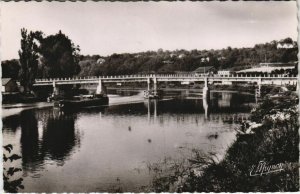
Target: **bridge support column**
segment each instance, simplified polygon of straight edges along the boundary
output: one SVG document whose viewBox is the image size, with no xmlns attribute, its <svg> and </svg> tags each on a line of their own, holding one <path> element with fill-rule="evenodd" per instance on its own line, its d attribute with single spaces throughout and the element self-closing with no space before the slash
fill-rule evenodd
<svg viewBox="0 0 300 194">
<path fill-rule="evenodd" d="M 151 81 L 149 77 L 147 79 L 147 88 L 148 92 L 149 92 L 151 88 L 150 87 Z"/>
<path fill-rule="evenodd" d="M 153 93 L 155 97 L 157 94 L 157 80 L 154 76 L 153 81 L 154 83 L 153 88 Z"/>
<path fill-rule="evenodd" d="M 208 79 L 206 76 L 204 79 L 205 84 L 204 82 L 203 95 L 203 99 L 209 99 L 210 97 L 210 91 L 208 85 Z"/>
<path fill-rule="evenodd" d="M 103 87 L 102 81 L 100 78 L 98 84 L 96 91 L 96 94 L 105 94 L 106 93 L 105 90 L 104 85 Z"/>
<path fill-rule="evenodd" d="M 55 97 L 59 95 L 59 88 L 55 81 L 53 81 L 53 92 L 52 96 Z"/>
<path fill-rule="evenodd" d="M 151 80 L 149 76 L 147 79 L 147 90 L 144 91 L 144 98 L 148 98 L 150 93 L 151 93 Z"/>
</svg>

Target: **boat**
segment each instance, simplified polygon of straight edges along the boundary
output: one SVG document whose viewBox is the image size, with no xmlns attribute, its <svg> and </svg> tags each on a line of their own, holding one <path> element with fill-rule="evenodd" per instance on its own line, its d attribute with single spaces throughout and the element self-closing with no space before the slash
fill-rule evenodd
<svg viewBox="0 0 300 194">
<path fill-rule="evenodd" d="M 109 98 L 105 95 L 100 94 L 97 94 L 93 95 L 87 95 L 75 96 L 69 99 L 65 99 L 59 100 L 54 101 L 54 108 L 65 109 L 76 109 L 86 107 L 90 107 L 103 106 L 108 105 L 109 101 Z"/>
<path fill-rule="evenodd" d="M 157 92 L 152 91 L 149 91 L 145 90 L 144 93 L 144 98 L 147 99 L 158 99 L 162 97 L 162 91 L 160 90 L 155 91 Z"/>
</svg>

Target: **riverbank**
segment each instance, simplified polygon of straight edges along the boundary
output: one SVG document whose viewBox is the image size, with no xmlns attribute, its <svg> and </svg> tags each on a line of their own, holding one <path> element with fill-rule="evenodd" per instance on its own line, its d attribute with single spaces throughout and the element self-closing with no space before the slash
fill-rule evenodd
<svg viewBox="0 0 300 194">
<path fill-rule="evenodd" d="M 285 92 L 272 99 L 269 96 L 262 100 L 261 104 L 251 112 L 251 116 L 248 122 L 257 125 L 249 130 L 251 126 L 241 127 L 236 140 L 229 148 L 225 157 L 220 161 L 216 158 L 214 153 L 208 154 L 203 154 L 201 150 L 193 149 L 191 157 L 186 159 L 182 162 L 171 162 L 158 165 L 160 173 L 155 173 L 150 190 L 157 192 L 259 192 L 270 192 L 299 191 L 299 171 L 298 167 L 299 155 L 299 138 L 298 131 L 299 127 L 298 120 L 298 106 L 299 100 L 297 95 L 292 92 Z"/>
<path fill-rule="evenodd" d="M 37 102 L 33 103 L 25 103 L 7 104 L 3 104 L 2 107 L 2 118 L 5 118 L 14 115 L 20 114 L 22 111 L 32 109 L 37 109 L 42 108 L 53 107 L 53 103 L 45 102 Z M 136 103 L 140 103 L 144 102 L 144 98 L 142 93 L 137 94 L 139 95 L 129 96 L 124 96 L 112 95 L 108 95 L 109 97 L 109 106 L 115 105 L 128 104 Z"/>
<path fill-rule="evenodd" d="M 4 118 L 14 115 L 20 114 L 22 111 L 31 109 L 36 108 L 43 108 L 52 107 L 53 105 L 53 103 L 43 102 L 37 102 L 35 103 L 26 103 L 8 104 L 3 104 L 2 107 L 2 111 L 1 115 L 3 119 Z"/>
</svg>

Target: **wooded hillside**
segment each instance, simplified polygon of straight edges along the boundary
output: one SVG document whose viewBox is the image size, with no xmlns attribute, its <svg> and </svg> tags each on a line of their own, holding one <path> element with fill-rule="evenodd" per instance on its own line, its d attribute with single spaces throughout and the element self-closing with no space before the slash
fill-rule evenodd
<svg viewBox="0 0 300 194">
<path fill-rule="evenodd" d="M 193 50 L 189 51 L 185 50 L 165 51 L 161 49 L 157 51 L 151 51 L 136 53 L 132 53 L 114 54 L 107 57 L 103 57 L 98 55 L 88 56 L 81 56 L 80 63 L 81 69 L 80 76 L 116 75 L 121 74 L 150 73 L 173 73 L 177 71 L 192 71 L 201 66 L 213 66 L 217 69 L 226 69 L 239 70 L 247 68 L 262 62 L 286 62 L 297 61 L 298 48 L 297 43 L 290 38 L 287 38 L 280 41 L 273 41 L 269 43 L 255 45 L 253 48 L 233 48 L 229 47 L 225 49 L 217 50 Z"/>
<path fill-rule="evenodd" d="M 272 41 L 268 43 L 260 44 L 255 45 L 253 48 L 233 48 L 229 47 L 225 49 L 217 50 L 193 50 L 189 51 L 185 50 L 179 50 L 171 51 L 160 49 L 156 51 L 151 51 L 136 53 L 131 53 L 113 54 L 109 56 L 99 56 L 101 55 L 85 56 L 81 55 L 79 58 L 80 71 L 78 76 L 88 76 L 111 75 L 127 74 L 148 73 L 174 73 L 178 71 L 192 71 L 199 67 L 208 66 L 214 66 L 217 70 L 224 69 L 241 70 L 258 64 L 262 62 L 285 62 L 298 61 L 297 57 L 298 47 L 297 43 L 290 38 L 288 38 L 278 41 Z M 19 69 L 17 60 L 2 61 L 2 77 L 12 77 L 17 78 Z M 43 77 L 43 75 L 38 75 L 38 77 Z"/>
</svg>

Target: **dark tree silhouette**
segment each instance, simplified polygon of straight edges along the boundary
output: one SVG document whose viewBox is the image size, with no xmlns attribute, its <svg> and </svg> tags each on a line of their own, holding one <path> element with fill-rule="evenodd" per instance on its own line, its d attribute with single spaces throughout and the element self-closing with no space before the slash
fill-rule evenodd
<svg viewBox="0 0 300 194">
<path fill-rule="evenodd" d="M 8 60 L 4 61 L 1 63 L 2 71 L 2 77 L 5 78 L 12 78 L 16 80 L 19 79 L 19 75 L 20 69 L 21 68 L 18 60 L 14 59 L 12 60 Z"/>
<path fill-rule="evenodd" d="M 42 77 L 49 77 L 53 78 L 58 77 L 71 77 L 74 75 L 78 74 L 80 70 L 80 66 L 78 65 L 79 61 L 79 50 L 80 52 L 79 46 L 75 46 L 72 42 L 66 35 L 59 31 L 59 34 L 51 35 L 41 39 L 40 42 L 39 52 L 41 55 L 41 61 L 43 65 Z"/>
<path fill-rule="evenodd" d="M 22 35 L 21 44 L 21 50 L 19 50 L 19 55 L 21 68 L 20 81 L 21 84 L 24 88 L 24 93 L 26 93 L 32 89 L 32 86 L 34 82 L 34 80 L 37 74 L 38 62 L 38 55 L 37 50 L 38 46 L 37 43 L 37 39 L 41 34 L 41 32 L 34 32 L 30 31 L 29 34 L 26 29 L 22 28 L 21 31 L 21 37 Z"/>
</svg>

